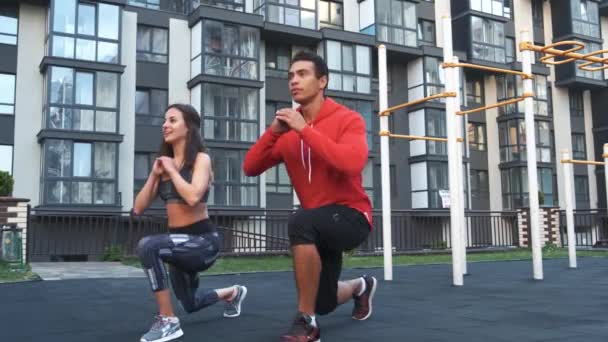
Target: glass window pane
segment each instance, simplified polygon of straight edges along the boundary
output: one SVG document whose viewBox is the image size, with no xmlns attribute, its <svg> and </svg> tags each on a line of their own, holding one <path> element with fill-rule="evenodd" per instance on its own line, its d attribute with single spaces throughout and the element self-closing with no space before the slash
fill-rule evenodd
<svg viewBox="0 0 608 342">
<path fill-rule="evenodd" d="M 399 26 L 403 26 L 403 15 L 402 6 L 403 2 L 401 1 L 397 1 L 393 0 L 392 2 L 391 0 L 391 24 L 394 25 Z"/>
<path fill-rule="evenodd" d="M 61 140 L 52 140 L 51 139 L 47 140 L 47 147 L 45 155 L 46 157 L 46 175 L 53 177 L 68 177 L 72 174 L 70 168 L 71 162 L 71 145 L 69 141 Z"/>
<path fill-rule="evenodd" d="M 94 110 L 75 109 L 72 111 L 73 119 L 73 130 L 90 131 L 94 130 Z"/>
<path fill-rule="evenodd" d="M 16 45 L 17 43 L 17 39 L 15 36 L 11 36 L 2 34 L 0 34 L 0 44 Z"/>
<path fill-rule="evenodd" d="M 239 56 L 239 50 L 238 41 L 239 37 L 238 28 L 235 26 L 224 25 L 223 32 L 223 48 L 222 53 L 225 54 Z"/>
<path fill-rule="evenodd" d="M 163 90 L 151 90 L 150 95 L 150 102 L 151 100 L 150 110 L 149 114 L 156 116 L 163 116 L 165 110 L 168 105 L 167 95 L 167 91 Z"/>
<path fill-rule="evenodd" d="M 76 59 L 95 61 L 96 52 L 95 49 L 96 45 L 94 40 L 77 39 L 76 44 Z"/>
<path fill-rule="evenodd" d="M 146 179 L 149 175 L 150 171 L 150 167 L 148 162 L 149 158 L 148 154 L 138 153 L 135 154 L 134 163 L 134 178 L 137 179 Z"/>
<path fill-rule="evenodd" d="M 60 67 L 51 67 L 51 90 L 50 99 L 51 103 L 69 104 L 73 103 L 73 69 L 66 68 Z"/>
<path fill-rule="evenodd" d="M 14 104 L 15 98 L 15 75 L 9 74 L 0 74 L 0 104 Z"/>
<path fill-rule="evenodd" d="M 4 171 L 9 173 L 12 174 L 13 151 L 13 146 L 9 145 L 0 145 L 0 171 Z"/>
<path fill-rule="evenodd" d="M 304 8 L 314 10 L 316 7 L 316 1 L 314 0 L 300 0 L 300 4 L 302 8 Z"/>
<path fill-rule="evenodd" d="M 240 27 L 240 55 L 246 57 L 257 58 L 258 42 L 258 30 L 254 28 L 244 27 Z"/>
<path fill-rule="evenodd" d="M 91 177 L 91 144 L 87 143 L 74 143 L 74 150 L 73 173 L 73 177 Z"/>
<path fill-rule="evenodd" d="M 95 170 L 94 177 L 99 178 L 111 179 L 115 178 L 116 154 L 116 143 L 104 143 L 96 142 L 95 145 L 95 161 L 94 159 Z"/>
<path fill-rule="evenodd" d="M 286 25 L 299 26 L 299 10 L 290 8 L 284 8 L 285 14 L 285 23 Z"/>
<path fill-rule="evenodd" d="M 140 51 L 150 51 L 151 49 L 150 43 L 151 41 L 150 37 L 151 35 L 151 28 L 144 26 L 138 26 L 137 29 L 137 50 Z"/>
<path fill-rule="evenodd" d="M 343 44 L 342 47 L 342 69 L 343 71 L 347 71 L 354 72 L 354 55 L 353 46 L 345 44 Z"/>
<path fill-rule="evenodd" d="M 167 52 L 167 40 L 168 30 L 164 29 L 155 28 L 153 32 L 154 32 L 153 37 L 153 46 L 152 51 L 156 53 L 166 54 Z"/>
<path fill-rule="evenodd" d="M 65 37 L 61 36 L 53 36 L 52 52 L 52 56 L 58 57 L 69 58 L 74 58 L 74 38 Z"/>
<path fill-rule="evenodd" d="M 76 0 L 55 0 L 54 3 L 53 14 L 54 12 L 53 23 L 53 31 L 58 32 L 71 33 L 71 34 L 75 33 L 76 6 Z"/>
<path fill-rule="evenodd" d="M 301 27 L 309 29 L 315 29 L 316 27 L 315 12 L 307 11 L 302 10 L 300 13 L 301 21 Z"/>
<path fill-rule="evenodd" d="M 47 127 L 54 129 L 68 129 L 66 130 L 72 129 L 72 110 L 67 108 L 57 107 L 51 107 L 49 111 L 49 117 L 47 121 Z"/>
<path fill-rule="evenodd" d="M 403 9 L 405 22 L 404 23 L 404 27 L 412 29 L 416 29 L 417 23 L 416 13 L 415 8 L 416 10 L 416 4 L 411 2 L 407 2 L 402 3 L 404 4 Z"/>
<path fill-rule="evenodd" d="M 75 97 L 75 103 L 85 105 L 93 105 L 93 73 L 88 73 L 76 72 Z"/>
<path fill-rule="evenodd" d="M 95 131 L 100 132 L 116 132 L 116 113 L 109 111 L 96 111 L 95 120 Z"/>
<path fill-rule="evenodd" d="M 98 37 L 104 38 L 118 40 L 119 24 L 119 15 L 120 11 L 118 6 L 100 3 L 98 6 L 99 10 Z"/>
<path fill-rule="evenodd" d="M 327 1 L 320 1 L 319 4 L 319 20 L 322 22 L 329 22 L 330 20 L 329 11 L 330 3 Z"/>
<path fill-rule="evenodd" d="M 370 75 L 370 48 L 366 46 L 361 46 L 357 45 L 356 48 L 356 68 L 357 66 L 356 72 L 359 74 L 365 74 Z"/>
<path fill-rule="evenodd" d="M 72 203 L 79 204 L 91 204 L 92 200 L 92 182 L 72 182 L 71 187 L 71 195 Z"/>
<path fill-rule="evenodd" d="M 16 18 L 5 16 L 0 15 L 0 33 L 6 34 L 9 35 L 17 35 L 18 19 Z"/>
<path fill-rule="evenodd" d="M 56 204 L 69 203 L 70 194 L 69 189 L 70 182 L 60 181 L 47 181 L 46 184 L 45 191 L 46 203 L 52 204 Z"/>
<path fill-rule="evenodd" d="M 114 43 L 103 42 L 99 41 L 98 43 L 97 60 L 98 62 L 113 63 L 118 63 L 118 44 Z"/>
<path fill-rule="evenodd" d="M 327 63 L 329 69 L 341 71 L 342 67 L 341 60 L 342 60 L 341 55 L 341 43 L 334 41 L 327 41 L 327 49 L 326 53 L 328 62 Z"/>
<path fill-rule="evenodd" d="M 114 183 L 104 182 L 96 182 L 95 185 L 95 199 L 94 204 L 114 204 L 115 202 L 114 197 L 115 199 L 115 187 Z"/>
<path fill-rule="evenodd" d="M 95 35 L 95 6 L 83 4 L 79 4 L 78 9 L 78 33 L 86 35 Z"/>
<path fill-rule="evenodd" d="M 204 22 L 204 27 L 203 31 L 204 39 L 205 51 L 215 53 L 221 53 L 223 45 L 222 40 L 222 24 L 218 22 L 208 20 Z"/>
<path fill-rule="evenodd" d="M 117 74 L 104 72 L 98 72 L 97 77 L 96 92 L 97 106 L 100 107 L 117 108 L 117 95 L 118 79 Z"/>
</svg>

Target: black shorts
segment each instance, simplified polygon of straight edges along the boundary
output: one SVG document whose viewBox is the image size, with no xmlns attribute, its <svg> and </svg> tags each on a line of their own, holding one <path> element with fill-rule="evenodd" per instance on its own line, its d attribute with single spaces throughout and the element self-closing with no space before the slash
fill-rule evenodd
<svg viewBox="0 0 608 342">
<path fill-rule="evenodd" d="M 312 244 L 316 245 L 321 258 L 322 266 L 315 312 L 322 315 L 332 312 L 337 306 L 337 299 L 338 281 L 341 273 L 343 252 L 354 249 L 366 240 L 371 228 L 369 223 L 363 214 L 357 210 L 343 205 L 329 205 L 318 208 L 312 209 L 301 209 L 290 216 L 288 228 L 291 245 Z"/>
</svg>

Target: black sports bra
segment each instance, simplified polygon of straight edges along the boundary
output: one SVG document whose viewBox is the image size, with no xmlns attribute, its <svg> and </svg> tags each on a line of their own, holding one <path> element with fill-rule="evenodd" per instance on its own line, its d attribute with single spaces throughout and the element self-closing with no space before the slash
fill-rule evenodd
<svg viewBox="0 0 608 342">
<path fill-rule="evenodd" d="M 185 201 L 178 192 L 171 180 L 163 180 L 161 179 L 158 186 L 158 193 L 162 200 L 166 203 L 186 203 Z M 191 182 L 192 178 L 192 169 L 188 167 L 183 169 L 179 171 L 180 175 L 186 180 L 184 181 Z M 206 203 L 208 199 L 209 195 L 209 187 L 202 197 L 201 200 L 202 203 Z"/>
</svg>

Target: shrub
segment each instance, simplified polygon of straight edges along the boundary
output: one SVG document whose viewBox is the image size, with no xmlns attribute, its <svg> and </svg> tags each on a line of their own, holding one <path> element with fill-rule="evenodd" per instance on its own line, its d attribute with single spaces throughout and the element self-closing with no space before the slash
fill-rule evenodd
<svg viewBox="0 0 608 342">
<path fill-rule="evenodd" d="M 123 247 L 120 245 L 112 245 L 105 248 L 102 260 L 105 261 L 122 261 L 124 257 Z"/>
<path fill-rule="evenodd" d="M 11 196 L 13 191 L 14 180 L 13 178 L 8 172 L 4 171 L 0 171 L 0 196 Z"/>
</svg>

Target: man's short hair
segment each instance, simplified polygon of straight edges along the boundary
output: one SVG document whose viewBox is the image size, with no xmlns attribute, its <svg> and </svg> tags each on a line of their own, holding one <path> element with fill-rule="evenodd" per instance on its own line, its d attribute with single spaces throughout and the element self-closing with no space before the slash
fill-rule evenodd
<svg viewBox="0 0 608 342">
<path fill-rule="evenodd" d="M 306 51 L 298 51 L 293 57 L 291 61 L 292 66 L 295 62 L 302 61 L 309 61 L 313 63 L 315 67 L 315 75 L 319 80 L 322 76 L 326 76 L 328 79 L 328 68 L 326 63 L 323 58 L 316 54 L 312 52 Z"/>
</svg>

